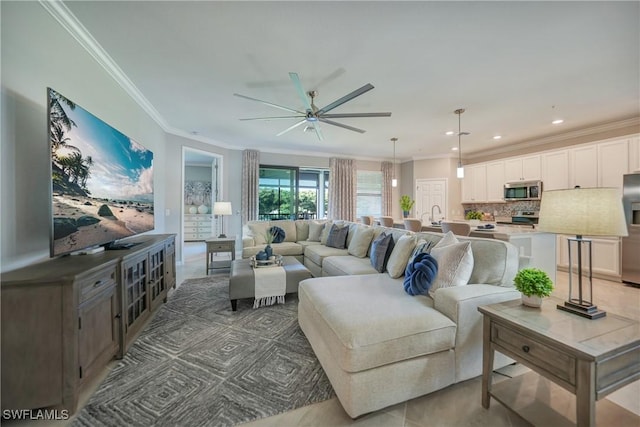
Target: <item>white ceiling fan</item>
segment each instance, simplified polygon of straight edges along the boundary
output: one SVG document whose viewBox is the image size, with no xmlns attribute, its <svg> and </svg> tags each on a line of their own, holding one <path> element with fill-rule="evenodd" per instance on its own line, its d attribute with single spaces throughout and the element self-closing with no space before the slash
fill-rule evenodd
<svg viewBox="0 0 640 427">
<path fill-rule="evenodd" d="M 342 118 L 383 117 L 391 117 L 391 112 L 369 113 L 347 113 L 327 114 L 332 110 L 349 101 L 365 93 L 375 87 L 369 83 L 359 88 L 329 104 L 322 108 L 317 108 L 314 103 L 314 100 L 317 95 L 317 91 L 310 91 L 306 92 L 303 88 L 297 73 L 290 72 L 289 75 L 303 104 L 305 111 L 301 111 L 296 109 L 283 106 L 236 93 L 233 94 L 235 96 L 258 102 L 293 113 L 296 115 L 268 117 L 246 118 L 241 118 L 240 121 L 260 120 L 267 121 L 285 119 L 302 119 L 291 126 L 277 134 L 276 136 L 280 136 L 303 124 L 307 123 L 313 127 L 318 138 L 322 141 L 323 138 L 318 121 L 360 133 L 365 133 L 365 130 L 361 129 L 331 120 L 331 119 Z"/>
</svg>

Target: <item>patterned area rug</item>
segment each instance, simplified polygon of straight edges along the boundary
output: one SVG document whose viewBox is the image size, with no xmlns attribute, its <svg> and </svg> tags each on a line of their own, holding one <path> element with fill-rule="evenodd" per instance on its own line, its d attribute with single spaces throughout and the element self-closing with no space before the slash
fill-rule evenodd
<svg viewBox="0 0 640 427">
<path fill-rule="evenodd" d="M 113 369 L 73 422 L 73 426 L 230 426 L 270 416 L 331 398 L 334 392 L 307 340 L 299 328 L 297 320 L 297 296 L 288 294 L 286 304 L 256 309 L 251 308 L 254 300 L 240 300 L 236 312 L 231 311 L 228 295 L 228 277 L 219 275 L 186 280 L 170 297 L 122 359 Z"/>
</svg>

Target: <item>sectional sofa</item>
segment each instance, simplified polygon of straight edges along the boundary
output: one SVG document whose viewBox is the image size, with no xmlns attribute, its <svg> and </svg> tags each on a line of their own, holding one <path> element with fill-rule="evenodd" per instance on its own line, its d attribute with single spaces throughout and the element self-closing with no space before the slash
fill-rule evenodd
<svg viewBox="0 0 640 427">
<path fill-rule="evenodd" d="M 291 240 L 272 245 L 275 253 L 297 256 L 315 277 L 302 281 L 299 286 L 299 323 L 328 377 L 345 411 L 353 418 L 401 402 L 423 395 L 480 375 L 482 371 L 482 320 L 478 306 L 520 298 L 520 293 L 513 288 L 512 280 L 518 269 L 518 250 L 511 244 L 500 240 L 454 236 L 437 233 L 413 233 L 402 230 L 340 221 L 323 223 L 318 221 L 280 221 L 246 225 L 243 241 L 243 258 L 265 248 L 260 240 L 260 232 L 274 225 L 283 228 Z M 431 253 L 438 262 L 438 273 L 428 293 L 415 296 L 409 295 L 403 285 L 406 266 L 410 262 L 418 243 L 423 248 L 431 246 Z M 371 263 L 372 243 L 383 234 L 391 234 L 395 243 L 383 272 L 378 272 Z M 328 234 L 334 223 L 348 228 L 346 248 L 340 249 L 327 246 Z M 493 367 L 497 368 L 513 362 L 497 353 Z"/>
</svg>

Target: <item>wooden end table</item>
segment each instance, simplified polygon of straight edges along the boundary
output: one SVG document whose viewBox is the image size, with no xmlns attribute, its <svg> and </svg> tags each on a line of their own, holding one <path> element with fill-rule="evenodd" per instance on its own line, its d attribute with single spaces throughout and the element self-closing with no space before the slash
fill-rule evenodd
<svg viewBox="0 0 640 427">
<path fill-rule="evenodd" d="M 576 395 L 576 418 L 578 426 L 595 427 L 595 402 L 612 392 L 640 378 L 640 322 L 609 313 L 603 318 L 592 320 L 559 310 L 555 307 L 559 300 L 545 299 L 540 309 L 527 307 L 518 300 L 478 307 L 483 316 L 483 355 L 482 404 L 484 408 L 489 408 L 491 396 L 509 408 L 510 397 L 493 391 L 491 378 L 495 350 L 514 359 Z"/>
<path fill-rule="evenodd" d="M 223 253 L 230 252 L 232 261 L 235 260 L 235 236 L 228 236 L 226 237 L 210 237 L 205 239 L 206 249 L 206 275 L 208 275 L 210 270 L 216 269 L 216 267 L 212 267 L 213 263 L 213 253 Z"/>
</svg>

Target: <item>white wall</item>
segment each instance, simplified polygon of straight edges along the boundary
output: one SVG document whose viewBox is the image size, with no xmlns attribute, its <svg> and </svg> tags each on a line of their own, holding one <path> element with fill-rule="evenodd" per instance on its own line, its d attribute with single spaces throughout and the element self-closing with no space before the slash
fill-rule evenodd
<svg viewBox="0 0 640 427">
<path fill-rule="evenodd" d="M 1 66 L 2 88 L 1 97 L 2 153 L 0 222 L 1 246 L 0 269 L 5 271 L 49 258 L 50 190 L 50 168 L 48 131 L 47 127 L 46 88 L 51 87 L 154 152 L 154 185 L 156 213 L 165 211 L 166 182 L 162 171 L 166 169 L 165 133 L 116 83 L 72 37 L 36 2 L 1 2 Z M 164 216 L 156 214 L 156 232 L 166 232 Z"/>
</svg>

